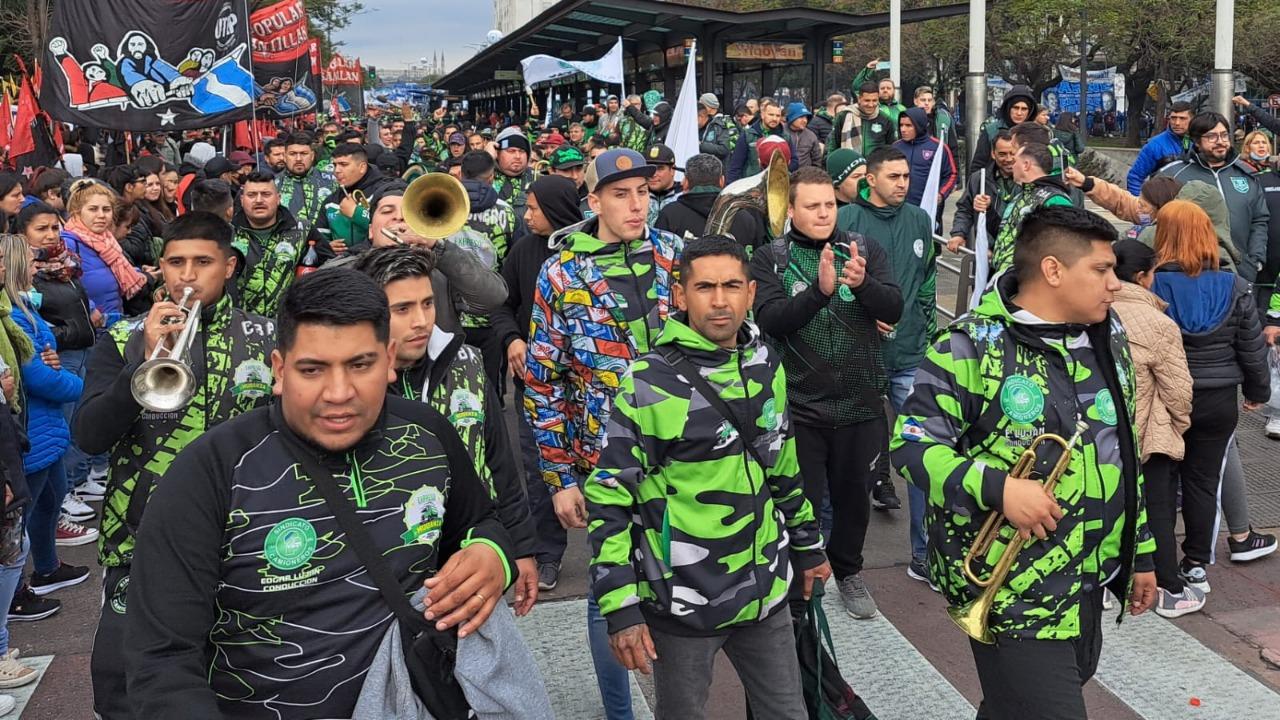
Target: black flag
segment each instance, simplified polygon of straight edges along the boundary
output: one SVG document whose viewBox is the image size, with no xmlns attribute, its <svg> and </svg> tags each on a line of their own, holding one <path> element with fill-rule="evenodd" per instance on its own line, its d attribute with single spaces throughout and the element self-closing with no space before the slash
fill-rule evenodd
<svg viewBox="0 0 1280 720">
<path fill-rule="evenodd" d="M 258 116 L 268 118 L 279 118 L 317 112 L 320 95 L 319 49 L 317 40 L 311 39 L 295 50 L 267 55 L 254 55 L 255 96 Z"/>
<path fill-rule="evenodd" d="M 243 0 L 60 0 L 56 5 L 47 49 L 40 104 L 55 118 L 80 125 L 134 131 L 207 128 L 253 117 L 253 79 L 250 71 L 249 29 Z"/>
</svg>

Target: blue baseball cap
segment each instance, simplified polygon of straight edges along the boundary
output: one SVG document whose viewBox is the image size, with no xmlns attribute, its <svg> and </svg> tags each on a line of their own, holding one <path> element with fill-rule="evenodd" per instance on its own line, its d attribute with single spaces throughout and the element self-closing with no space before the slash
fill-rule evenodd
<svg viewBox="0 0 1280 720">
<path fill-rule="evenodd" d="M 603 153 L 593 161 L 587 179 L 587 190 L 594 193 L 599 188 L 611 183 L 635 177 L 650 178 L 656 171 L 656 167 L 648 164 L 641 154 L 628 148 L 614 148 Z"/>
</svg>

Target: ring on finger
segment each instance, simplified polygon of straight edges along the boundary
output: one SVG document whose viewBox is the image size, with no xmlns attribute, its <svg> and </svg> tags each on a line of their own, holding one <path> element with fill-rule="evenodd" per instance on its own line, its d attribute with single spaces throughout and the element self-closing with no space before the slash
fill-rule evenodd
<svg viewBox="0 0 1280 720">
<path fill-rule="evenodd" d="M 475 596 L 478 598 L 483 602 L 487 601 L 486 600 L 485 596 L 481 593 L 476 591 Z"/>
</svg>

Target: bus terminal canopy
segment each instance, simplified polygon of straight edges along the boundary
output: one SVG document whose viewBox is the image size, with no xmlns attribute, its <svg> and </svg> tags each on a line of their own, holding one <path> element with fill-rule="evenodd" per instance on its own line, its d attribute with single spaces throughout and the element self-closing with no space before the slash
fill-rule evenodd
<svg viewBox="0 0 1280 720">
<path fill-rule="evenodd" d="M 496 110 L 523 110 L 525 89 L 520 75 L 521 59 L 542 53 L 566 60 L 591 60 L 606 54 L 621 36 L 624 42 L 624 70 L 628 93 L 655 89 L 674 100 L 686 61 L 686 41 L 697 39 L 700 88 L 714 91 L 730 113 L 732 102 L 749 96 L 776 95 L 802 100 L 811 105 L 828 91 L 827 68 L 834 60 L 833 37 L 889 26 L 889 13 L 861 15 L 800 7 L 746 12 L 712 9 L 655 0 L 562 0 L 435 83 L 450 94 Z M 560 81 L 555 92 L 561 99 L 579 104 L 620 90 L 580 76 Z M 902 11 L 903 24 L 967 14 L 968 2 Z M 538 90 L 540 103 L 547 90 Z"/>
</svg>

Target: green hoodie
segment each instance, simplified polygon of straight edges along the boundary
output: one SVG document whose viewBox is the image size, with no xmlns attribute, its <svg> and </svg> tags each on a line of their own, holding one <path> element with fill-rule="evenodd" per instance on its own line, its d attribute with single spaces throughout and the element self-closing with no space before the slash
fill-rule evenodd
<svg viewBox="0 0 1280 720">
<path fill-rule="evenodd" d="M 697 333 L 678 317 L 670 318 L 654 352 L 639 356 L 619 388 L 598 465 L 585 486 L 593 557 L 592 576 L 595 594 L 611 633 L 642 622 L 666 627 L 682 634 L 712 634 L 786 610 L 786 599 L 792 576 L 792 559 L 801 571 L 824 562 L 820 533 L 812 508 L 804 496 L 787 402 L 786 382 L 778 354 L 762 341 L 754 325 L 744 323 L 736 349 L 725 349 Z M 744 423 L 748 419 L 759 429 L 754 454 L 748 451 L 733 424 L 702 398 L 674 364 L 684 355 Z"/>
<path fill-rule="evenodd" d="M 1048 432 L 1069 439 L 1080 421 L 1086 426 L 1054 494 L 1064 514 L 1050 540 L 1031 542 L 1021 549 L 1008 578 L 996 595 L 990 625 L 999 638 L 1071 639 L 1080 635 L 1079 606 L 1085 592 L 1114 577 L 1110 587 L 1127 596 L 1131 572 L 1152 570 L 1155 541 L 1148 529 L 1136 429 L 1134 372 L 1125 330 L 1115 316 L 1086 327 L 1046 324 L 1011 303 L 1017 292 L 1016 277 L 1006 273 L 972 313 L 957 320 L 929 350 L 890 442 L 894 466 L 911 482 L 926 492 L 931 576 L 954 607 L 976 598 L 982 589 L 969 582 L 962 571 L 965 556 L 989 512 L 1001 508 L 1006 476 L 1034 439 Z M 1010 542 L 1012 526 L 1006 525 L 992 549 L 973 564 L 978 576 L 986 575 Z M 1058 456 L 1042 446 L 1037 454 L 1040 463 L 1055 462 Z"/>
<path fill-rule="evenodd" d="M 936 252 L 932 237 L 932 221 L 922 209 L 904 202 L 897 206 L 877 207 L 869 201 L 870 189 L 863 186 L 853 203 L 839 209 L 836 226 L 841 230 L 853 232 L 876 239 L 887 253 L 904 300 L 903 315 L 896 325 L 892 337 L 883 344 L 884 365 L 889 373 L 918 367 L 923 360 L 928 340 L 936 330 Z"/>
</svg>

